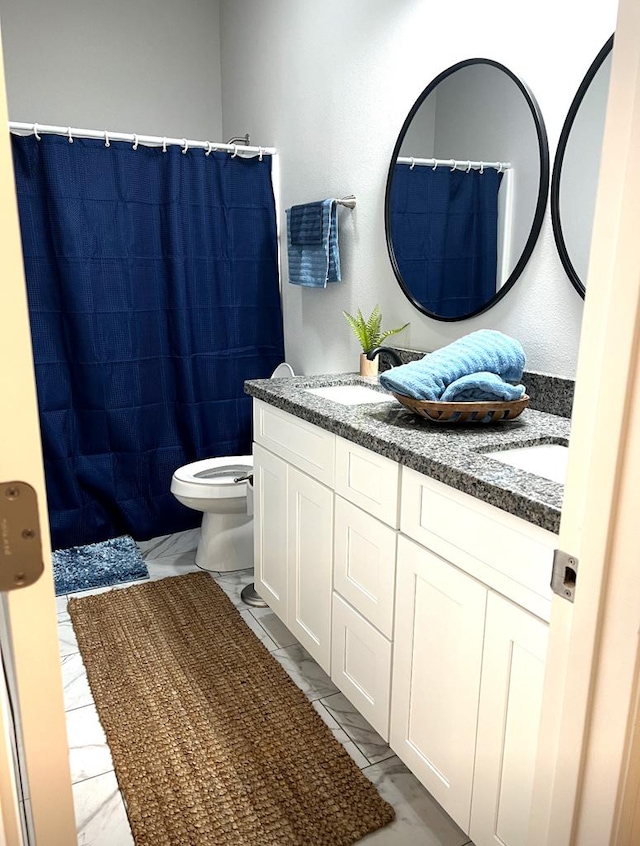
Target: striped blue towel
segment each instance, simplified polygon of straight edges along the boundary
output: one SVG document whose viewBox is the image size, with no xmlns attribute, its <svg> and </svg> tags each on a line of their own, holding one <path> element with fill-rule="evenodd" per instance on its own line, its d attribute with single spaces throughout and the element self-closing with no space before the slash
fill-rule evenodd
<svg viewBox="0 0 640 846">
<path fill-rule="evenodd" d="M 312 287 L 326 287 L 327 283 L 341 280 L 337 225 L 337 213 L 335 199 L 327 199 L 314 203 L 294 206 L 286 210 L 287 220 L 287 235 L 289 278 L 291 284 Z"/>
<path fill-rule="evenodd" d="M 390 369 L 380 376 L 380 384 L 388 390 L 420 400 L 437 401 L 441 399 L 447 387 L 456 380 L 466 375 L 486 371 L 494 373 L 507 382 L 517 383 L 521 380 L 525 363 L 525 356 L 521 343 L 496 330 L 478 330 L 414 362 Z"/>
<path fill-rule="evenodd" d="M 523 385 L 513 385 L 504 381 L 495 373 L 482 371 L 476 373 L 468 374 L 452 382 L 445 390 L 440 398 L 441 402 L 451 402 L 512 401 L 520 399 L 525 395 L 525 389 Z"/>
</svg>

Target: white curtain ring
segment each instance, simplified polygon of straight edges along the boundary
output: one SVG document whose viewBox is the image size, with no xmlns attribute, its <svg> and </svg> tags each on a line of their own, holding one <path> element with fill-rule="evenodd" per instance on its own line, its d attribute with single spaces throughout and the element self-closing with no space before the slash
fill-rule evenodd
<svg viewBox="0 0 640 846">
<path fill-rule="evenodd" d="M 415 167 L 415 161 L 414 157 L 410 157 L 410 162 L 411 162 L 410 166 L 410 170 L 413 170 Z"/>
<path fill-rule="evenodd" d="M 134 151 L 137 150 L 139 143 L 139 142 L 137 134 L 134 134 L 134 139 L 133 148 L 132 148 Z"/>
<path fill-rule="evenodd" d="M 502 173 L 503 166 L 501 162 L 498 162 L 498 167 L 497 171 L 498 173 Z"/>
<path fill-rule="evenodd" d="M 466 171 L 466 173 L 469 173 L 471 170 L 471 163 L 469 159 Z"/>
<path fill-rule="evenodd" d="M 33 125 L 33 131 L 35 138 L 39 141 L 41 140 L 41 136 L 39 135 L 37 129 L 38 125 L 39 124 L 35 123 Z"/>
<path fill-rule="evenodd" d="M 237 157 L 238 153 L 238 147 L 235 143 L 233 146 L 233 153 L 231 154 L 231 158 L 233 158 Z"/>
<path fill-rule="evenodd" d="M 107 131 L 106 130 L 104 134 L 105 140 L 105 147 L 109 147 L 110 146 L 109 135 Z"/>
<path fill-rule="evenodd" d="M 205 153 L 206 156 L 209 156 L 211 154 L 213 145 L 212 145 L 211 141 L 207 142 L 208 146 L 208 148 L 206 152 Z"/>
<path fill-rule="evenodd" d="M 259 160 L 260 162 L 263 161 L 264 151 L 262 147 L 259 147 Z"/>
<path fill-rule="evenodd" d="M 438 166 L 438 164 L 437 160 L 434 160 L 434 164 L 432 168 L 430 169 L 435 172 Z"/>
<path fill-rule="evenodd" d="M 188 150 L 188 144 L 187 139 L 182 139 L 182 144 L 183 142 L 184 147 L 181 152 L 183 153 L 181 154 L 186 154 Z"/>
<path fill-rule="evenodd" d="M 455 171 L 457 168 L 457 161 L 455 160 L 451 160 L 453 164 L 453 165 L 450 169 L 451 172 Z"/>
<path fill-rule="evenodd" d="M 68 130 L 68 137 L 69 143 L 73 143 L 74 139 L 73 140 L 71 128 L 69 125 Z"/>
<path fill-rule="evenodd" d="M 479 171 L 481 175 L 484 173 L 484 163 L 482 160 L 480 163 L 480 169 Z"/>
<path fill-rule="evenodd" d="M 167 151 L 167 138 L 163 136 L 162 151 L 164 153 L 168 152 Z"/>
</svg>

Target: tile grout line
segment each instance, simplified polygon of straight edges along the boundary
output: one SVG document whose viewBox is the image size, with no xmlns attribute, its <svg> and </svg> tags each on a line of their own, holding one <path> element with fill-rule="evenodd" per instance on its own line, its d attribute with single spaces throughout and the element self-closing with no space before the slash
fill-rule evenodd
<svg viewBox="0 0 640 846">
<path fill-rule="evenodd" d="M 72 787 L 77 785 L 82 784 L 93 779 L 102 777 L 103 776 L 112 773 L 115 775 L 115 770 L 113 766 L 111 768 L 103 772 L 94 774 L 94 775 L 79 779 L 75 781 L 72 781 Z M 118 786 L 119 792 L 121 792 L 119 788 Z M 117 774 L 116 779 L 117 781 Z"/>
<path fill-rule="evenodd" d="M 397 755 L 382 737 L 378 735 L 389 750 L 389 754 L 373 762 L 370 757 L 360 746 L 358 742 L 350 733 L 349 728 L 342 723 L 324 704 L 324 701 L 338 695 L 344 695 L 339 691 L 319 700 L 318 700 L 345 733 L 351 742 L 356 746 L 363 756 L 369 763 L 369 766 L 374 766 Z M 375 730 L 372 726 L 372 731 L 376 731 Z"/>
</svg>

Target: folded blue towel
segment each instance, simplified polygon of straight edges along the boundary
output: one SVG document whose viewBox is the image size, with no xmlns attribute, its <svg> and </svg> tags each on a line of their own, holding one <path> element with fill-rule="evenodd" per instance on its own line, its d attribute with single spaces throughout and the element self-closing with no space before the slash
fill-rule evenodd
<svg viewBox="0 0 640 846">
<path fill-rule="evenodd" d="M 493 401 L 512 401 L 520 399 L 525 395 L 525 389 L 523 385 L 511 385 L 501 379 L 497 374 L 485 371 L 468 374 L 450 383 L 439 399 L 443 402 L 470 402 Z"/>
<path fill-rule="evenodd" d="M 337 225 L 337 213 L 335 199 L 327 199 L 314 203 L 294 206 L 286 210 L 287 220 L 287 235 L 289 278 L 291 284 L 312 287 L 326 287 L 327 283 L 341 280 Z"/>
<path fill-rule="evenodd" d="M 380 384 L 388 390 L 420 400 L 436 401 L 440 399 L 448 385 L 465 375 L 486 371 L 496 374 L 508 382 L 519 382 L 522 377 L 525 361 L 524 352 L 519 342 L 496 330 L 478 330 L 414 362 L 390 369 L 380 376 Z"/>
<path fill-rule="evenodd" d="M 321 245 L 323 241 L 323 201 L 290 207 L 288 220 L 291 242 L 292 246 Z"/>
</svg>

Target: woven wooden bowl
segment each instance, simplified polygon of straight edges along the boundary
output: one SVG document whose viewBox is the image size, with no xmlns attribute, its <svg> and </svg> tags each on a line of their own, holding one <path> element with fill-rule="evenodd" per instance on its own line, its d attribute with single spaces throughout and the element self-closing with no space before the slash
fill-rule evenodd
<svg viewBox="0 0 640 846">
<path fill-rule="evenodd" d="M 478 402 L 447 402 L 421 401 L 399 394 L 393 393 L 397 400 L 407 408 L 416 414 L 432 422 L 451 424 L 470 423 L 481 423 L 485 424 L 511 420 L 519 416 L 529 403 L 528 394 L 516 401 Z"/>
</svg>

